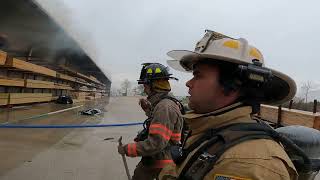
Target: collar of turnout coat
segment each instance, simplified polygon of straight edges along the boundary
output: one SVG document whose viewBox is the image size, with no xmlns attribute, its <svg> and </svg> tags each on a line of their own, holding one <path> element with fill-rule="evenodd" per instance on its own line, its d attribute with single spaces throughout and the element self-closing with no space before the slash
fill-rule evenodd
<svg viewBox="0 0 320 180">
<path fill-rule="evenodd" d="M 243 106 L 242 103 L 236 103 L 231 105 L 212 112 L 207 113 L 203 114 L 199 114 L 195 113 L 192 111 L 184 115 L 185 120 L 187 124 L 192 131 L 193 135 L 201 133 L 205 131 L 210 128 L 216 128 L 227 125 L 235 123 L 249 122 L 253 122 L 252 118 L 251 120 L 251 116 L 252 108 L 249 106 Z"/>
<path fill-rule="evenodd" d="M 163 100 L 163 97 L 168 96 L 168 92 L 156 92 L 147 97 L 148 100 L 152 105 L 153 108 L 162 98 Z"/>
</svg>

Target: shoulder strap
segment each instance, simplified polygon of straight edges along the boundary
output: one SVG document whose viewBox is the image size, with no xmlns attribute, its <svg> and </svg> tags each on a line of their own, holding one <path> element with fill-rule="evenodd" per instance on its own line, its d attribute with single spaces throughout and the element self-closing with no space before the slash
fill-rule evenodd
<svg viewBox="0 0 320 180">
<path fill-rule="evenodd" d="M 191 156 L 189 160 L 183 168 L 178 178 L 179 179 L 194 180 L 198 180 L 203 179 L 208 172 L 213 169 L 216 162 L 226 150 L 240 143 L 248 140 L 259 139 L 272 139 L 283 144 L 287 148 L 291 150 L 298 156 L 303 160 L 304 167 L 303 168 L 305 172 L 310 171 L 311 167 L 311 163 L 309 158 L 304 154 L 304 152 L 289 139 L 282 135 L 278 133 L 268 126 L 264 124 L 258 123 L 241 123 L 237 124 L 230 125 L 219 130 L 212 134 L 213 130 L 204 136 L 211 136 L 210 140 L 203 140 L 209 137 L 204 138 L 200 138 L 200 143 L 196 141 L 197 147 L 201 144 L 201 147 Z M 187 151 L 191 152 L 195 149 L 190 149 Z"/>
<path fill-rule="evenodd" d="M 225 151 L 234 146 L 240 143 L 248 140 L 257 139 L 272 139 L 266 132 L 256 129 L 260 128 L 259 123 L 238 123 L 227 126 L 222 127 L 218 129 L 211 129 L 192 146 L 187 149 L 188 153 L 192 152 L 197 147 L 201 146 L 191 157 L 187 163 L 183 168 L 180 174 L 179 179 L 184 179 L 188 180 L 201 179 L 212 169 L 216 162 Z"/>
<path fill-rule="evenodd" d="M 156 106 L 158 103 L 164 99 L 168 99 L 173 101 L 174 102 L 178 105 L 179 105 L 179 107 L 181 114 L 185 114 L 185 110 L 184 107 L 180 101 L 173 97 L 168 95 L 164 96 L 160 99 L 160 100 L 156 102 L 154 106 Z"/>
</svg>

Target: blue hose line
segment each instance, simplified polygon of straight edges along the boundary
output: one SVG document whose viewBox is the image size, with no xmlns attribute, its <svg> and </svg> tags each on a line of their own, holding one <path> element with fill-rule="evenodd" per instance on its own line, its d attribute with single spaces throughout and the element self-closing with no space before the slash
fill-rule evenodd
<svg viewBox="0 0 320 180">
<path fill-rule="evenodd" d="M 67 125 L 28 125 L 10 124 L 6 124 L 0 125 L 0 128 L 25 128 L 42 129 L 59 129 L 76 128 L 91 128 L 108 127 L 119 127 L 130 126 L 141 125 L 144 123 L 142 122 L 134 122 L 136 123 L 132 123 L 114 124 L 89 124 L 71 125 L 73 124 Z"/>
</svg>

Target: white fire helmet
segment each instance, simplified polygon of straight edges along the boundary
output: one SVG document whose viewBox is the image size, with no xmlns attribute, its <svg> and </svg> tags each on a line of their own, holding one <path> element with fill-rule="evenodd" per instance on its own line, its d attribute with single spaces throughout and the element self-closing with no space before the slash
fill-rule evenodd
<svg viewBox="0 0 320 180">
<path fill-rule="evenodd" d="M 265 104 L 276 105 L 281 104 L 290 100 L 293 98 L 296 92 L 296 85 L 293 79 L 286 75 L 282 73 L 272 69 L 264 67 L 264 59 L 260 51 L 256 48 L 248 44 L 247 40 L 243 39 L 244 38 L 235 39 L 213 31 L 207 30 L 205 36 L 197 43 L 194 51 L 182 50 L 172 50 L 166 54 L 175 60 L 168 60 L 168 65 L 177 70 L 185 72 L 192 72 L 195 64 L 200 61 L 204 59 L 217 61 L 224 62 L 222 61 L 229 62 L 241 65 L 245 65 L 254 64 L 254 61 L 259 63 L 263 68 L 271 71 L 273 77 L 270 83 L 267 88 L 262 89 L 265 93 L 265 97 L 261 103 Z"/>
</svg>

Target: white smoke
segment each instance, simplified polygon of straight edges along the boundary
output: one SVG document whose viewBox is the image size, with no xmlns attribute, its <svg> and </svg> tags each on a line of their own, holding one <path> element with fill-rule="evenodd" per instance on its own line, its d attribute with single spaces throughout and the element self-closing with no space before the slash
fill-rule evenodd
<svg viewBox="0 0 320 180">
<path fill-rule="evenodd" d="M 159 1 L 141 0 L 121 0 L 117 1 L 103 0 L 36 0 L 42 7 L 78 41 L 81 46 L 104 72 L 111 74 L 113 82 L 122 82 L 124 76 L 131 81 L 135 81 L 139 76 L 141 62 L 149 61 L 158 62 L 165 64 L 167 59 L 166 53 L 170 50 L 177 49 L 185 49 L 192 50 L 195 44 L 202 36 L 205 29 L 214 30 L 236 38 L 243 37 L 262 51 L 266 61 L 266 65 L 287 74 L 293 78 L 302 81 L 316 81 L 318 76 L 314 74 L 318 71 L 320 64 L 316 57 L 320 46 L 314 42 L 319 42 L 320 38 L 317 34 L 320 30 L 320 24 L 315 19 L 320 16 L 319 1 L 311 0 L 307 3 L 303 1 L 282 0 L 256 1 L 257 0 L 237 1 L 227 0 L 223 1 L 201 0 L 197 1 L 191 0 L 163 0 Z M 186 95 L 185 81 L 191 76 L 173 71 L 181 80 L 173 85 L 176 94 Z"/>
</svg>

